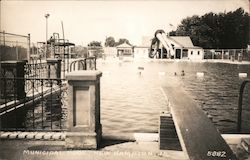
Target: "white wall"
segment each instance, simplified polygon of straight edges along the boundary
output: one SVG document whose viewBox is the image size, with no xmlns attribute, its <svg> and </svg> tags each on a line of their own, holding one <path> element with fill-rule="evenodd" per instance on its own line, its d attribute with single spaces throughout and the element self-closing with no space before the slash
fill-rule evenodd
<svg viewBox="0 0 250 160">
<path fill-rule="evenodd" d="M 134 57 L 137 58 L 148 58 L 149 48 L 143 47 L 135 47 L 134 50 Z"/>
<path fill-rule="evenodd" d="M 202 49 L 188 49 L 188 58 L 191 60 L 202 60 L 204 57 L 204 50 Z M 199 51 L 199 55 L 198 53 Z"/>
</svg>

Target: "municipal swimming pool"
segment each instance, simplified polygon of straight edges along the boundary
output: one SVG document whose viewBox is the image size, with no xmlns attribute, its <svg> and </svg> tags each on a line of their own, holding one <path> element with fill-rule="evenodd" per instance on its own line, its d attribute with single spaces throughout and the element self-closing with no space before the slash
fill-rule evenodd
<svg viewBox="0 0 250 160">
<path fill-rule="evenodd" d="M 101 80 L 101 117 L 103 128 L 103 132 L 158 132 L 159 112 L 167 110 L 167 103 L 160 89 L 166 83 L 171 83 L 171 77 L 177 77 L 181 81 L 182 85 L 190 94 L 204 111 L 213 117 L 213 122 L 222 133 L 232 133 L 236 132 L 236 127 L 238 100 L 238 96 L 240 85 L 244 78 L 239 78 L 238 73 L 244 72 L 250 75 L 250 65 L 242 65 L 222 63 L 218 63 L 168 62 L 164 61 L 152 62 L 107 62 L 103 61 L 98 63 L 97 68 L 103 72 Z M 250 122 L 249 118 L 250 114 L 250 85 L 246 85 L 245 92 L 243 99 L 243 110 L 242 123 L 243 131 L 250 132 Z M 196 72 L 204 72 L 204 77 L 197 77 Z M 183 69 L 186 76 L 180 76 Z M 173 75 L 176 71 L 177 76 Z"/>
</svg>

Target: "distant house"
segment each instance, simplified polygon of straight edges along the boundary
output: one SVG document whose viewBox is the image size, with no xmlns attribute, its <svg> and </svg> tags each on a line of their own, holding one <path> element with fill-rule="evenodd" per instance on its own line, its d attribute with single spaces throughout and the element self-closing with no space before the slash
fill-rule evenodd
<svg viewBox="0 0 250 160">
<path fill-rule="evenodd" d="M 124 44 L 121 44 L 115 47 L 106 47 L 102 48 L 104 49 L 104 55 L 107 57 L 114 57 L 129 56 L 133 57 L 134 55 L 134 46 L 130 45 L 126 43 L 122 43 Z"/>
<path fill-rule="evenodd" d="M 117 56 L 133 56 L 133 46 L 126 43 L 123 43 L 121 44 L 117 46 L 116 45 L 117 52 Z"/>
</svg>

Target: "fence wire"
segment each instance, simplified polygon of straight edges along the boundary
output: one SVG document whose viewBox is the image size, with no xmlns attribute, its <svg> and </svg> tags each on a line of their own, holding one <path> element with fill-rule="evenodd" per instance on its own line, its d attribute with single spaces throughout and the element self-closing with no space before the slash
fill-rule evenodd
<svg viewBox="0 0 250 160">
<path fill-rule="evenodd" d="M 30 36 L 28 35 L 20 35 L 11 33 L 1 32 L 0 33 L 0 51 L 1 56 L 0 59 L 1 61 L 18 60 L 29 60 L 30 44 Z"/>
</svg>

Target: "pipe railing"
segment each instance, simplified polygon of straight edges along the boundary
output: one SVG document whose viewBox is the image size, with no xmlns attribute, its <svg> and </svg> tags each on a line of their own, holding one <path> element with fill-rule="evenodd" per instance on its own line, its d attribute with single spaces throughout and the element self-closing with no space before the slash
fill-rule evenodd
<svg viewBox="0 0 250 160">
<path fill-rule="evenodd" d="M 79 59 L 71 62 L 70 65 L 69 71 L 72 72 L 70 71 L 81 70 L 96 70 L 96 57 L 87 57 L 89 58 Z"/>
<path fill-rule="evenodd" d="M 244 89 L 247 83 L 250 82 L 250 80 L 246 80 L 244 81 L 243 81 L 240 87 L 239 95 L 238 104 L 238 115 L 237 126 L 237 130 L 240 134 L 241 131 L 241 127 L 242 115 L 242 104 Z"/>
</svg>

